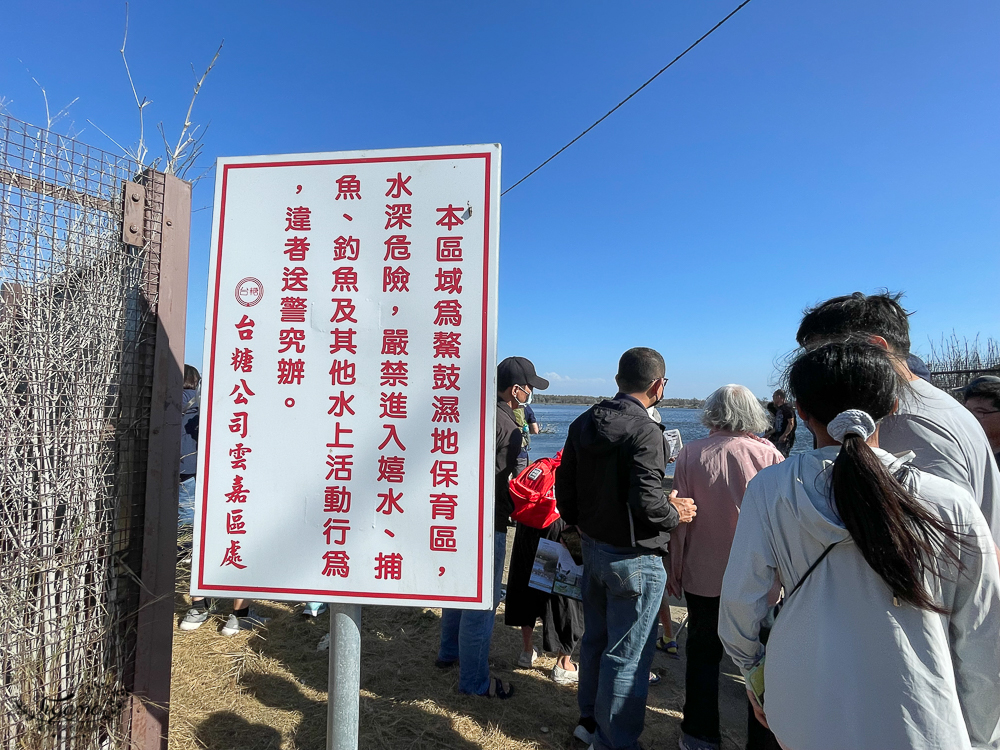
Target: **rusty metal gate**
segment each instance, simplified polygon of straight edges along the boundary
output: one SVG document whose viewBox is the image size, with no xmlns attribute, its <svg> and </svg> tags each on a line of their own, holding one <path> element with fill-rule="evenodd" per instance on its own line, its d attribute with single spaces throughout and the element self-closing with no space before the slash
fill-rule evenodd
<svg viewBox="0 0 1000 750">
<path fill-rule="evenodd" d="M 0 117 L 0 748 L 69 749 L 166 746 L 170 667 L 188 237 L 190 220 L 190 184 L 124 158 L 7 117 Z"/>
</svg>

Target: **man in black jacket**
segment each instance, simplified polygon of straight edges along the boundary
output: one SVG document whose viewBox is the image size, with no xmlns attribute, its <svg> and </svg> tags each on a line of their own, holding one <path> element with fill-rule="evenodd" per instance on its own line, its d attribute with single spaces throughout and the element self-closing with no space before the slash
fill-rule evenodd
<svg viewBox="0 0 1000 750">
<path fill-rule="evenodd" d="M 657 617 L 666 579 L 662 558 L 666 553 L 669 534 L 681 521 L 690 521 L 696 511 L 692 500 L 665 496 L 662 487 L 666 459 L 661 425 L 651 419 L 647 411 L 662 399 L 666 381 L 664 360 L 656 350 L 639 347 L 623 353 L 616 378 L 619 394 L 594 406 L 571 424 L 556 478 L 555 492 L 559 511 L 566 523 L 578 525 L 583 542 L 584 571 L 583 588 L 585 631 L 581 648 L 578 700 L 582 717 L 573 734 L 599 750 L 635 750 L 643 728 L 650 666 L 654 652 Z"/>
<path fill-rule="evenodd" d="M 529 403 L 534 389 L 545 390 L 550 383 L 538 376 L 530 360 L 520 357 L 508 357 L 497 366 L 497 391 L 495 475 L 494 546 L 494 576 L 493 609 L 484 611 L 443 609 L 440 647 L 436 665 L 444 669 L 460 662 L 459 692 L 505 699 L 513 696 L 513 686 L 489 674 L 488 659 L 496 609 L 499 603 L 506 548 L 506 537 L 509 515 L 514 510 L 508 487 L 509 480 L 515 469 L 522 444 L 522 435 L 512 409 Z"/>
</svg>

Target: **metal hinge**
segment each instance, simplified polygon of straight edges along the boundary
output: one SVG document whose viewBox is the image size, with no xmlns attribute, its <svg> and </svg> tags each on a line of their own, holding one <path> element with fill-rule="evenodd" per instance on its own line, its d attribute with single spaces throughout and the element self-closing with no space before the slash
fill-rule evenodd
<svg viewBox="0 0 1000 750">
<path fill-rule="evenodd" d="M 144 245 L 145 239 L 143 232 L 145 211 L 145 188 L 137 183 L 125 181 L 124 186 L 124 202 L 122 233 L 122 242 L 129 245 L 140 246 Z"/>
</svg>

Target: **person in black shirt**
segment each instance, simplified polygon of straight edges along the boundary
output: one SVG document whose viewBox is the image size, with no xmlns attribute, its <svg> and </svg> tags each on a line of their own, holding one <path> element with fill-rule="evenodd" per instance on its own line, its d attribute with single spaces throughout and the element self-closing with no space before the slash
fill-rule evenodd
<svg viewBox="0 0 1000 750">
<path fill-rule="evenodd" d="M 458 690 L 462 693 L 508 699 L 514 694 L 513 686 L 490 674 L 488 660 L 496 610 L 499 604 L 506 549 L 506 536 L 510 514 L 514 508 L 508 488 L 509 481 L 516 468 L 518 457 L 522 447 L 522 434 L 513 410 L 529 403 L 534 389 L 545 390 L 550 383 L 538 376 L 532 363 L 524 357 L 509 357 L 497 365 L 497 388 L 495 460 L 494 555 L 494 580 L 492 609 L 482 610 L 444 609 L 442 614 L 440 648 L 435 665 L 442 669 L 460 663 Z"/>
<path fill-rule="evenodd" d="M 663 493 L 662 483 L 666 461 L 662 425 L 652 421 L 647 410 L 661 401 L 667 380 L 663 357 L 653 349 L 641 347 L 628 350 L 620 359 L 616 381 L 620 392 L 613 399 L 600 402 L 575 420 L 570 427 L 555 485 L 556 504 L 565 522 L 578 528 L 582 539 L 584 572 L 582 587 L 585 626 L 581 649 L 578 698 L 580 718 L 573 735 L 597 748 L 636 748 L 644 725 L 649 669 L 654 653 L 657 618 L 666 579 L 662 558 L 666 554 L 670 530 L 695 516 L 694 501 Z"/>
<path fill-rule="evenodd" d="M 766 437 L 773 443 L 786 459 L 795 443 L 796 417 L 795 412 L 791 405 L 787 403 L 785 391 L 781 389 L 774 391 L 773 400 L 775 410 L 773 427 Z"/>
</svg>

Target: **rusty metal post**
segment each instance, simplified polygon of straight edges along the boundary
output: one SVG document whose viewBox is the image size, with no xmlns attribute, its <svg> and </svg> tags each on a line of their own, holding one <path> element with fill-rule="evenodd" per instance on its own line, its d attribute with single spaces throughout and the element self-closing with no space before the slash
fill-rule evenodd
<svg viewBox="0 0 1000 750">
<path fill-rule="evenodd" d="M 141 573 L 142 586 L 137 623 L 134 687 L 131 709 L 131 746 L 145 750 L 167 750 L 174 605 L 179 475 L 189 239 L 191 212 L 191 184 L 170 175 L 156 176 L 165 181 L 161 222 L 157 321 L 149 434 Z M 146 242 L 151 241 L 156 228 L 146 227 Z"/>
</svg>

